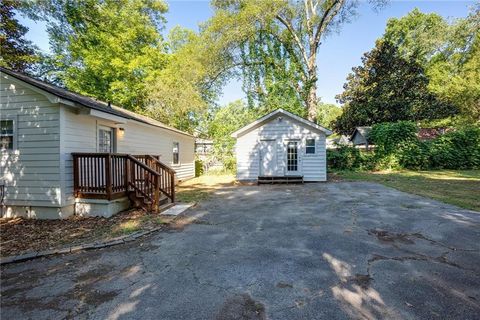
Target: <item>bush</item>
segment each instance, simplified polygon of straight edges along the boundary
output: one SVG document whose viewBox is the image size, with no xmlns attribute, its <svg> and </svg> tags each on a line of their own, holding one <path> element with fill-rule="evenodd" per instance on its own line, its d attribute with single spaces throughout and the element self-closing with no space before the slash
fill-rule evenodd
<svg viewBox="0 0 480 320">
<path fill-rule="evenodd" d="M 236 160 L 234 156 L 227 156 L 229 157 L 224 157 L 222 163 L 223 161 L 224 170 L 227 172 L 231 173 L 235 173 L 236 169 Z"/>
<path fill-rule="evenodd" d="M 428 169 L 430 166 L 430 144 L 427 142 L 414 141 L 416 142 L 408 142 L 401 145 L 397 153 L 398 159 L 398 163 L 401 168 L 420 170 Z"/>
<path fill-rule="evenodd" d="M 439 169 L 480 169 L 480 127 L 468 127 L 447 133 L 431 141 L 423 142 L 418 140 L 415 134 L 416 130 L 411 122 L 400 122 L 392 124 L 381 124 L 373 127 L 369 138 L 376 144 L 375 152 L 371 153 L 362 153 L 354 147 L 340 147 L 336 150 L 327 150 L 327 158 L 329 167 L 333 169 L 348 170 L 364 169 L 369 170 L 392 169 L 409 169 L 416 170 Z"/>
<path fill-rule="evenodd" d="M 430 162 L 432 168 L 459 169 L 473 169 L 480 168 L 480 128 L 474 126 L 447 133 L 433 141 L 430 150 Z"/>
<path fill-rule="evenodd" d="M 356 148 L 349 146 L 338 146 L 338 149 L 331 149 L 327 150 L 327 162 L 329 167 L 333 169 L 346 170 L 351 170 L 359 168 L 362 164 L 362 157 L 360 151 Z"/>
<path fill-rule="evenodd" d="M 195 177 L 198 177 L 204 174 L 204 165 L 202 160 L 197 159 L 196 161 L 195 159 Z"/>
<path fill-rule="evenodd" d="M 407 121 L 401 121 L 393 123 L 382 123 L 373 126 L 368 138 L 370 143 L 376 146 L 375 151 L 377 155 L 382 156 L 393 154 L 397 151 L 400 145 L 417 141 L 417 135 L 416 137 L 417 129 L 415 123 Z"/>
</svg>

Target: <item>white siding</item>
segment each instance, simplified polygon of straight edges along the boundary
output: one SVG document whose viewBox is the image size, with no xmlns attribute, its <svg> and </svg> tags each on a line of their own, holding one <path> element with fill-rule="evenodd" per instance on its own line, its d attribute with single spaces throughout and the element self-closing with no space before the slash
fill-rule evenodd
<svg viewBox="0 0 480 320">
<path fill-rule="evenodd" d="M 73 203 L 73 170 L 71 153 L 76 152 L 98 152 L 97 147 L 97 138 L 98 126 L 106 126 L 114 128 L 119 127 L 124 128 L 123 132 L 117 129 L 116 132 L 116 152 L 120 153 L 137 154 L 144 154 L 161 155 L 161 161 L 171 166 L 177 173 L 177 179 L 182 180 L 194 177 L 194 138 L 168 130 L 133 121 L 129 121 L 124 124 L 116 124 L 112 121 L 94 117 L 90 115 L 79 114 L 73 109 L 66 107 L 62 109 L 62 159 L 65 163 L 64 184 L 66 204 Z M 173 141 L 180 143 L 180 156 L 178 165 L 173 165 Z"/>
<path fill-rule="evenodd" d="M 121 126 L 125 128 L 123 136 L 118 135 L 118 147 L 117 151 L 121 153 L 140 154 L 145 154 L 160 155 L 160 160 L 169 165 L 176 171 L 178 180 L 183 180 L 194 177 L 194 138 L 186 135 L 174 132 L 170 130 L 159 128 L 136 122 L 131 121 L 126 124 Z M 173 142 L 179 142 L 179 164 L 173 164 Z"/>
<path fill-rule="evenodd" d="M 0 161 L 0 179 L 6 182 L 6 204 L 10 206 L 29 207 L 63 207 L 73 203 L 73 181 L 72 152 L 97 152 L 97 129 L 99 125 L 125 128 L 123 135 L 117 129 L 117 152 L 136 154 L 161 154 L 161 161 L 171 166 L 176 170 L 178 179 L 182 180 L 194 177 L 194 137 L 130 120 L 122 124 L 85 114 L 89 109 L 80 109 L 58 104 L 53 96 L 0 72 L 0 119 L 13 119 L 15 128 L 14 136 L 15 144 L 13 151 L 2 151 Z M 179 165 L 173 165 L 173 142 L 179 142 L 180 148 Z"/>
<path fill-rule="evenodd" d="M 323 132 L 313 129 L 295 120 L 285 116 L 280 116 L 282 120 L 277 116 L 257 128 L 250 131 L 243 135 L 238 137 L 235 150 L 237 162 L 237 178 L 240 180 L 255 180 L 260 174 L 259 144 L 261 140 L 276 140 L 277 162 L 275 175 L 282 176 L 286 174 L 286 143 L 290 140 L 296 140 L 300 143 L 299 152 L 299 165 L 305 181 L 326 181 L 326 137 Z M 305 147 L 306 139 L 314 138 L 316 142 L 315 154 L 306 154 Z"/>
<path fill-rule="evenodd" d="M 78 152 L 85 152 L 90 153 L 97 152 L 96 134 L 97 130 L 97 120 L 89 115 L 77 114 L 76 110 L 65 107 L 61 108 L 61 124 L 62 128 L 61 143 L 61 157 L 64 169 L 63 176 L 63 189 L 64 194 L 63 198 L 65 199 L 64 205 L 72 204 L 74 202 L 73 189 L 73 163 L 71 153 Z M 109 123 L 110 125 L 114 125 L 113 123 Z"/>
<path fill-rule="evenodd" d="M 45 96 L 19 81 L 3 73 L 0 73 L 0 119 L 13 119 L 15 128 L 14 137 L 16 141 L 13 151 L 2 151 L 0 162 L 0 178 L 6 183 L 6 196 L 5 201 L 7 205 L 32 206 L 58 206 L 61 202 L 61 179 L 59 169 L 60 162 L 59 151 L 60 147 L 59 106 L 50 102 Z"/>
</svg>

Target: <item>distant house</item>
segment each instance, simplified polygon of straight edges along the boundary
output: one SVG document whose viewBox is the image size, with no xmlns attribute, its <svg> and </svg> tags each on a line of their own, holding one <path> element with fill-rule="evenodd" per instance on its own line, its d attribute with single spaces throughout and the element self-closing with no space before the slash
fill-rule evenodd
<svg viewBox="0 0 480 320">
<path fill-rule="evenodd" d="M 327 149 L 333 149 L 337 148 L 338 145 L 346 146 L 347 145 L 352 145 L 352 144 L 349 137 L 350 136 L 343 135 L 333 138 L 327 138 L 326 142 L 327 144 Z"/>
<path fill-rule="evenodd" d="M 126 110 L 52 85 L 0 67 L 0 113 L 1 137 L 0 182 L 6 185 L 5 201 L 7 208 L 3 216 L 23 216 L 41 218 L 61 218 L 76 214 L 109 216 L 135 204 L 156 211 L 161 203 L 175 201 L 175 181 L 194 177 L 194 136 L 144 116 Z"/>
<path fill-rule="evenodd" d="M 286 181 L 290 180 L 311 181 L 326 181 L 327 177 L 326 170 L 326 137 L 333 132 L 325 128 L 282 109 L 278 109 L 232 133 L 232 137 L 237 138 L 235 149 L 237 164 L 237 179 L 244 180 L 270 181 L 275 180 Z"/>
<path fill-rule="evenodd" d="M 200 138 L 196 137 L 198 138 L 195 138 L 195 154 L 196 154 L 198 158 L 203 158 L 208 156 L 212 153 L 213 149 L 213 140 L 206 139 Z"/>
<path fill-rule="evenodd" d="M 420 128 L 417 133 L 417 136 L 420 141 L 425 141 L 434 139 L 446 133 L 447 132 L 453 130 L 450 128 Z"/>
<path fill-rule="evenodd" d="M 367 126 L 363 126 L 359 127 L 356 127 L 354 131 L 350 137 L 350 140 L 354 146 L 363 146 L 368 150 L 370 143 L 368 136 L 372 128 Z"/>
</svg>

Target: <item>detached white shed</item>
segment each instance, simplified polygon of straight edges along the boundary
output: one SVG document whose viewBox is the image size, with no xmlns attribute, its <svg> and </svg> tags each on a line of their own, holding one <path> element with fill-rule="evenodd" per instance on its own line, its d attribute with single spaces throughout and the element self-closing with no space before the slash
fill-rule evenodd
<svg viewBox="0 0 480 320">
<path fill-rule="evenodd" d="M 237 163 L 237 180 L 259 180 L 297 178 L 306 181 L 327 181 L 326 166 L 326 136 L 331 135 L 331 131 L 325 128 L 282 109 L 278 109 L 234 132 L 231 136 L 237 139 L 235 150 Z"/>
</svg>

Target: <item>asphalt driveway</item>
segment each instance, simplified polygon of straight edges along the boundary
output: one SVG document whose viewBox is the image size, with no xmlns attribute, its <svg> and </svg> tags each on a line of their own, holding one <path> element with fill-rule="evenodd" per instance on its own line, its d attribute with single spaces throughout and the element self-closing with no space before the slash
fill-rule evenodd
<svg viewBox="0 0 480 320">
<path fill-rule="evenodd" d="M 341 182 L 335 183 L 286 186 L 249 186 L 228 188 L 217 192 L 215 196 L 186 212 L 194 221 L 182 228 L 160 233 L 129 244 L 105 249 L 22 263 L 2 267 L 1 284 L 1 319 L 335 319 L 480 319 L 480 213 L 462 209 L 374 184 Z"/>
</svg>

